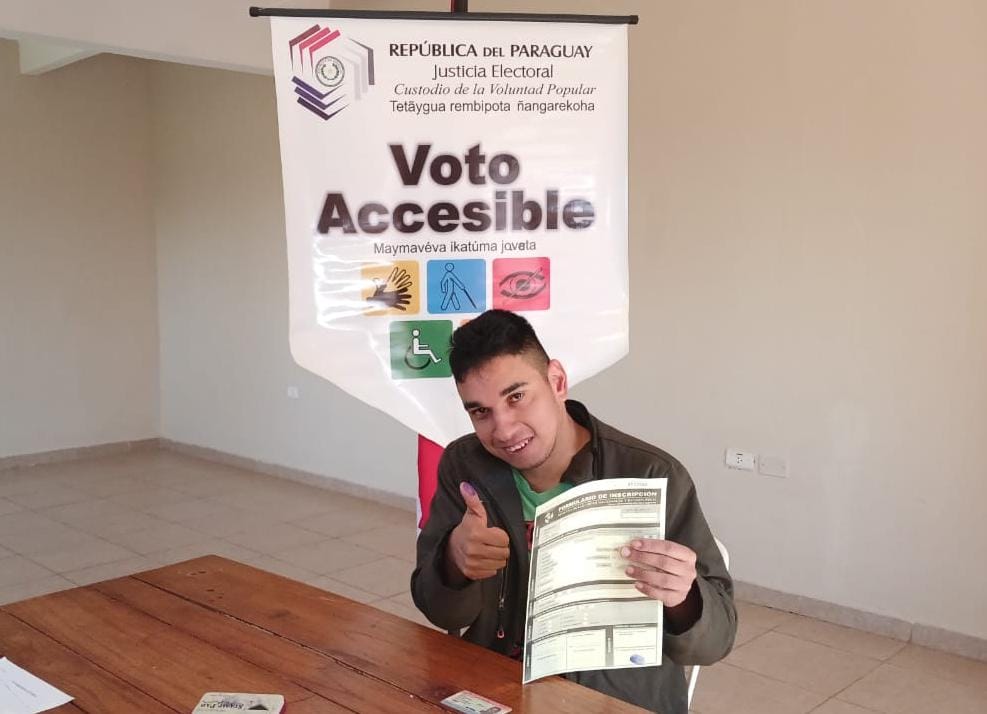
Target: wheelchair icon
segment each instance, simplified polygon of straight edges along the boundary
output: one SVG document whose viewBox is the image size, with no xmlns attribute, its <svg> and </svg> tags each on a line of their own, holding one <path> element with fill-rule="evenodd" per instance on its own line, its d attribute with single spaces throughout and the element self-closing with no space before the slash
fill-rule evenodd
<svg viewBox="0 0 987 714">
<path fill-rule="evenodd" d="M 423 344 L 420 339 L 421 333 L 419 329 L 412 329 L 412 340 L 404 356 L 404 362 L 411 369 L 418 371 L 423 370 L 428 367 L 433 363 L 437 364 L 442 361 L 433 352 L 427 344 Z"/>
</svg>

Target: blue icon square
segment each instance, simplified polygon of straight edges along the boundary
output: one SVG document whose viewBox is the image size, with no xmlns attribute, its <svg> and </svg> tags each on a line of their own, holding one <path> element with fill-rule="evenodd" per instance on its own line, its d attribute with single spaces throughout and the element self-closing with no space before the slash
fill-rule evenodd
<svg viewBox="0 0 987 714">
<path fill-rule="evenodd" d="M 467 313 L 478 313 L 486 310 L 486 261 L 482 259 L 463 259 L 459 260 L 430 260 L 427 264 L 427 311 L 432 314 Z"/>
</svg>

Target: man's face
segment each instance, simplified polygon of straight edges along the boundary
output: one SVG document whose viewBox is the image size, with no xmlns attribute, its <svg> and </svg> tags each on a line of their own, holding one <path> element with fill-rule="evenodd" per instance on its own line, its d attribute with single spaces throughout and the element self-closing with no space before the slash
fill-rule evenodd
<svg viewBox="0 0 987 714">
<path fill-rule="evenodd" d="M 564 418 L 567 387 L 566 375 L 561 365 L 554 360 L 540 367 L 532 357 L 523 355 L 511 356 L 497 357 L 468 372 L 463 382 L 456 385 L 480 441 L 489 452 L 520 471 L 536 468 L 544 463 L 554 452 L 560 428 Z"/>
</svg>

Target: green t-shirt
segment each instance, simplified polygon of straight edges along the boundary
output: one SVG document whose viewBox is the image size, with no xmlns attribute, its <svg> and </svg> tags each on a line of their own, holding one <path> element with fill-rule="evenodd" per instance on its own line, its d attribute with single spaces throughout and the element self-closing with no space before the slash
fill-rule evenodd
<svg viewBox="0 0 987 714">
<path fill-rule="evenodd" d="M 531 524 L 534 520 L 536 507 L 542 505 L 556 496 L 572 488 L 572 484 L 563 482 L 551 489 L 542 493 L 535 492 L 527 481 L 518 470 L 512 469 L 515 482 L 521 499 L 524 522 Z"/>
</svg>

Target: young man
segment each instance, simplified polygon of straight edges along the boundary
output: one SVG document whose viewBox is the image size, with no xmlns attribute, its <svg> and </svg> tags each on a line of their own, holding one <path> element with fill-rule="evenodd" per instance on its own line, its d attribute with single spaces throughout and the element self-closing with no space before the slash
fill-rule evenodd
<svg viewBox="0 0 987 714">
<path fill-rule="evenodd" d="M 523 648 L 531 526 L 535 506 L 575 485 L 607 477 L 667 477 L 668 485 L 666 508 L 666 540 L 634 540 L 621 550 L 639 590 L 665 606 L 662 666 L 658 667 L 576 672 L 565 676 L 586 686 L 662 714 L 686 714 L 687 688 L 682 665 L 709 665 L 729 654 L 737 628 L 732 582 L 700 508 L 693 483 L 685 468 L 670 455 L 598 421 L 578 402 L 567 400 L 567 376 L 560 362 L 549 359 L 528 321 L 514 313 L 492 309 L 455 331 L 449 358 L 458 391 L 476 432 L 455 441 L 445 451 L 439 464 L 439 481 L 427 523 L 417 542 L 417 567 L 411 579 L 415 605 L 436 625 L 447 630 L 463 630 L 465 639 L 516 658 Z"/>
</svg>

